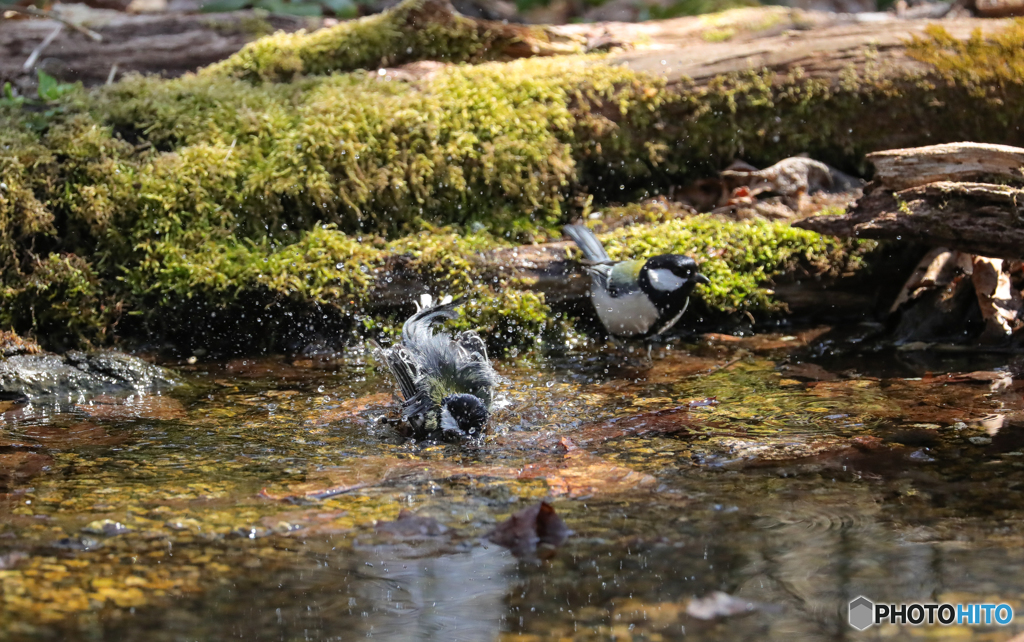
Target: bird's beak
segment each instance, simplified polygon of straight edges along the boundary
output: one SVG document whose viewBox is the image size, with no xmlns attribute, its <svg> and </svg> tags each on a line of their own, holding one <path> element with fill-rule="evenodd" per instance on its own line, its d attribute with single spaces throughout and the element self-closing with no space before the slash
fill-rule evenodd
<svg viewBox="0 0 1024 642">
<path fill-rule="evenodd" d="M 703 274 L 698 273 L 693 276 L 693 281 L 700 284 L 709 284 L 710 280 Z"/>
</svg>

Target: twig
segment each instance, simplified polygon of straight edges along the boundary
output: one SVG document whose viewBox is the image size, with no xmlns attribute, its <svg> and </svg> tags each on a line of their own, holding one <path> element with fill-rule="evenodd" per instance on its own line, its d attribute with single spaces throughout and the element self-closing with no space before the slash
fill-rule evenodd
<svg viewBox="0 0 1024 642">
<path fill-rule="evenodd" d="M 115 79 L 118 69 L 118 63 L 114 62 L 112 65 L 109 73 L 105 83 L 107 85 L 111 85 Z"/>
<path fill-rule="evenodd" d="M 10 5 L 5 5 L 2 10 L 5 12 L 9 11 L 37 17 L 55 20 L 85 35 L 96 42 L 102 42 L 103 38 L 100 34 L 83 26 L 62 17 L 50 11 L 44 11 L 31 7 L 22 7 Z"/>
<path fill-rule="evenodd" d="M 59 23 L 56 28 L 33 50 L 25 62 L 22 68 L 24 72 L 30 71 L 45 48 L 50 45 L 57 36 L 63 31 L 64 25 Z"/>
</svg>

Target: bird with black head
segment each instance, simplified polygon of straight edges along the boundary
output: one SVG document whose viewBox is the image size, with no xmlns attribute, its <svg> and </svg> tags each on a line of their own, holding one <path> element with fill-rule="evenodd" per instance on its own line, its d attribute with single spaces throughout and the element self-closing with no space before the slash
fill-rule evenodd
<svg viewBox="0 0 1024 642">
<path fill-rule="evenodd" d="M 607 333 L 616 339 L 648 339 L 666 332 L 679 321 L 688 306 L 690 294 L 697 285 L 709 283 L 709 279 L 700 272 L 694 260 L 688 256 L 676 254 L 665 254 L 638 260 L 612 261 L 599 240 L 589 228 L 578 224 L 565 226 L 564 231 L 582 251 L 586 262 L 585 268 L 592 278 L 591 298 L 598 316 Z"/>
<path fill-rule="evenodd" d="M 458 316 L 454 309 L 462 302 L 448 297 L 435 305 L 431 296 L 424 294 L 417 305 L 418 311 L 404 323 L 400 342 L 388 348 L 373 344 L 375 358 L 387 365 L 398 385 L 402 398 L 403 419 L 412 429 L 412 436 L 418 440 L 453 441 L 481 437 L 484 433 L 500 378 L 489 361 L 484 341 L 477 333 L 469 331 L 453 335 L 443 332 L 434 332 L 434 324 Z"/>
</svg>

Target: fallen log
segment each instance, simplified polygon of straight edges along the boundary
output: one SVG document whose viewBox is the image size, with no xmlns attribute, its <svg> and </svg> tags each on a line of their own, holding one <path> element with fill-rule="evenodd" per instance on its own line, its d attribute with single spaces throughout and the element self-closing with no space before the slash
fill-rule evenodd
<svg viewBox="0 0 1024 642">
<path fill-rule="evenodd" d="M 896 192 L 877 189 L 864 195 L 846 215 L 811 217 L 798 222 L 793 226 L 839 237 L 912 240 L 933 247 L 944 247 L 989 257 L 1015 259 L 1024 257 L 1024 224 L 1020 221 L 1024 211 L 1024 189 L 990 184 L 941 181 Z"/>
<path fill-rule="evenodd" d="M 939 181 L 990 183 L 1024 185 L 1024 149 L 1012 146 L 969 142 L 942 144 L 916 148 L 881 151 L 868 154 L 865 159 L 875 167 L 873 180 L 883 188 L 898 191 Z"/>
</svg>

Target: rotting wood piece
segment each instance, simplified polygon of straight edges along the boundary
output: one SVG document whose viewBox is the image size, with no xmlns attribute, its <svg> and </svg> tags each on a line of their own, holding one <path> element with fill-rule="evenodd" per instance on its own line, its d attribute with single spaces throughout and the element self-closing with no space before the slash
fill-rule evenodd
<svg viewBox="0 0 1024 642">
<path fill-rule="evenodd" d="M 66 30 L 39 57 L 46 71 L 67 81 L 82 81 L 86 86 L 101 84 L 108 78 L 112 66 L 116 64 L 120 74 L 132 72 L 177 76 L 228 57 L 264 31 L 282 30 L 290 32 L 319 26 L 320 19 L 275 15 L 259 16 L 251 11 L 194 15 L 171 14 L 153 15 L 102 14 L 102 19 L 87 24 L 104 39 L 99 43 L 79 33 Z M 34 82 L 35 71 L 25 75 L 21 67 L 41 41 L 60 24 L 53 19 L 32 20 L 0 20 L 0 79 L 14 81 L 24 76 Z"/>
<path fill-rule="evenodd" d="M 1024 149 L 1012 146 L 969 142 L 960 142 L 913 148 L 888 150 L 869 154 L 865 157 L 875 167 L 874 182 L 889 190 L 902 190 L 939 181 L 978 182 L 1024 185 Z"/>
<path fill-rule="evenodd" d="M 967 0 L 966 6 L 980 16 L 986 18 L 996 18 L 1020 16 L 1024 16 L 1024 0 Z"/>
<path fill-rule="evenodd" d="M 1024 190 L 1008 186 L 976 183 L 960 183 L 941 181 L 893 193 L 882 189 L 873 189 L 858 201 L 851 211 L 844 215 L 811 217 L 795 223 L 796 227 L 841 237 L 913 240 L 932 247 L 945 247 L 988 257 L 1017 259 L 1024 257 Z"/>
</svg>

